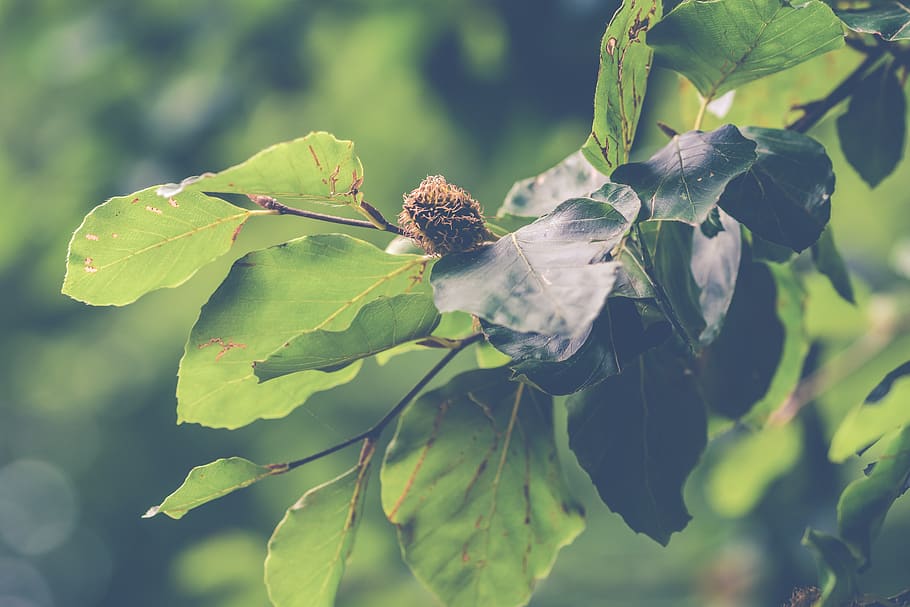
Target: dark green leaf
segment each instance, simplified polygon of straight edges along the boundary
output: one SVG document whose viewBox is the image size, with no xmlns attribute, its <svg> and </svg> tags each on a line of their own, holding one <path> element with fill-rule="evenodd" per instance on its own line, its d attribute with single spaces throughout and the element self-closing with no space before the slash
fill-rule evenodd
<svg viewBox="0 0 910 607">
<path fill-rule="evenodd" d="M 438 309 L 444 311 L 460 310 L 473 313 L 488 321 L 517 331 L 576 338 L 589 331 L 616 279 L 618 263 L 599 263 L 622 238 L 638 211 L 638 201 L 633 192 L 622 186 L 607 184 L 603 190 L 615 194 L 616 205 L 606 204 L 598 199 L 584 198 L 567 200 L 550 214 L 492 244 L 473 251 L 445 256 L 434 267 L 431 280 Z"/>
<path fill-rule="evenodd" d="M 621 373 L 569 398 L 569 428 L 570 444 L 581 465 L 591 478 L 604 502 L 615 512 L 619 513 L 633 530 L 645 534 L 665 545 L 673 532 L 683 529 L 690 518 L 682 498 L 682 489 L 687 477 L 696 464 L 706 444 L 706 416 L 703 402 L 691 375 L 667 349 L 648 351 Z"/>
<path fill-rule="evenodd" d="M 859 558 L 864 567 L 869 566 L 871 543 L 880 530 L 888 511 L 896 499 L 903 494 L 910 479 L 910 426 L 904 426 L 892 438 L 882 450 L 877 462 L 868 475 L 854 481 L 842 492 L 838 505 L 838 522 L 839 534 Z"/>
<path fill-rule="evenodd" d="M 266 211 L 249 211 L 199 193 L 187 193 L 167 198 L 156 195 L 154 187 L 126 196 L 113 198 L 91 211 L 74 234 L 69 248 L 63 294 L 92 305 L 127 305 L 148 292 L 165 287 L 175 287 L 185 282 L 201 267 L 227 252 L 247 218 Z"/>
<path fill-rule="evenodd" d="M 507 369 L 473 371 L 457 376 L 445 387 L 425 394 L 403 414 L 382 468 L 382 504 L 388 518 L 397 526 L 405 560 L 414 572 L 448 607 L 516 607 L 527 603 L 536 581 L 548 575 L 559 549 L 572 541 L 583 529 L 581 509 L 568 494 L 557 457 L 552 416 L 552 400 L 523 383 L 509 382 Z"/>
<path fill-rule="evenodd" d="M 781 264 L 788 263 L 794 256 L 793 250 L 787 247 L 773 243 L 755 234 L 751 234 L 751 246 L 753 259 L 757 261 L 766 261 Z"/>
<path fill-rule="evenodd" d="M 635 299 L 645 299 L 655 297 L 653 285 L 647 273 L 639 244 L 632 239 L 625 239 L 621 244 L 614 258 L 622 264 L 617 275 L 617 280 L 610 297 L 625 297 Z"/>
<path fill-rule="evenodd" d="M 438 324 L 440 317 L 429 295 L 417 294 L 403 294 L 390 297 L 380 297 L 370 302 L 360 309 L 348 328 L 335 331 L 317 330 L 306 332 L 290 340 L 264 360 L 254 362 L 255 374 L 262 382 L 293 373 L 309 370 L 336 371 L 356 361 L 389 349 L 400 344 L 429 336 Z"/>
<path fill-rule="evenodd" d="M 725 125 L 712 132 L 692 131 L 675 137 L 646 162 L 622 165 L 612 173 L 612 181 L 630 185 L 641 198 L 643 219 L 655 220 L 675 220 L 698 226 L 706 219 L 730 181 L 747 170 L 756 159 L 755 143 L 743 137 L 737 128 L 731 125 Z"/>
<path fill-rule="evenodd" d="M 856 581 L 857 562 L 846 545 L 836 537 L 808 528 L 802 540 L 803 545 L 810 549 L 816 558 L 819 574 L 819 584 L 822 594 L 821 599 L 815 607 L 842 607 L 846 605 L 850 605 L 858 593 Z"/>
<path fill-rule="evenodd" d="M 897 76 L 895 66 L 891 64 L 882 66 L 865 77 L 851 98 L 846 112 L 837 119 L 837 127 L 842 151 L 850 164 L 871 187 L 875 187 L 895 170 L 903 155 L 906 126 L 906 100 L 902 86 Z"/>
<path fill-rule="evenodd" d="M 820 238 L 812 247 L 812 257 L 818 271 L 827 276 L 836 292 L 845 300 L 851 303 L 856 303 L 852 285 L 847 268 L 835 244 L 833 232 L 829 225 L 823 232 Z"/>
<path fill-rule="evenodd" d="M 181 486 L 167 497 L 160 505 L 152 507 L 142 517 L 150 518 L 162 512 L 173 519 L 180 519 L 190 510 L 235 491 L 246 487 L 269 476 L 282 473 L 287 470 L 287 465 L 276 465 L 262 466 L 238 457 L 220 459 L 205 465 L 193 468 Z"/>
<path fill-rule="evenodd" d="M 706 236 L 701 228 L 693 230 L 692 246 L 691 273 L 699 291 L 699 304 L 706 326 L 699 336 L 699 342 L 704 345 L 710 344 L 717 336 L 724 324 L 728 309 L 734 296 L 742 249 L 741 229 L 738 223 L 715 207 L 718 218 L 718 224 L 723 228 L 712 237 Z"/>
<path fill-rule="evenodd" d="M 732 302 L 726 317 L 726 321 L 716 340 L 700 354 L 698 380 L 706 400 L 714 411 L 734 419 L 745 415 L 768 391 L 782 358 L 784 348 L 785 330 L 777 314 L 777 290 L 774 277 L 766 265 L 743 259 Z"/>
<path fill-rule="evenodd" d="M 832 438 L 829 453 L 831 461 L 840 462 L 865 449 L 886 434 L 910 424 L 910 380 L 906 377 L 910 372 L 910 362 L 901 365 L 888 374 L 870 393 L 864 402 L 846 415 Z"/>
<path fill-rule="evenodd" d="M 594 116 L 591 134 L 582 149 L 589 161 L 604 174 L 608 174 L 616 167 L 628 161 L 647 86 L 647 81 L 653 53 L 646 41 L 648 29 L 662 16 L 662 0 L 628 0 L 623 2 L 612 18 L 602 39 L 600 53 L 600 63 L 594 101 Z"/>
<path fill-rule="evenodd" d="M 837 14 L 846 25 L 852 30 L 863 33 L 876 34 L 886 41 L 893 41 L 910 39 L 910 8 L 906 3 L 892 0 L 884 2 L 876 2 L 867 8 L 856 10 L 838 10 Z"/>
<path fill-rule="evenodd" d="M 572 154 L 558 164 L 539 175 L 515 183 L 509 191 L 496 217 L 506 215 L 539 217 L 550 212 L 563 202 L 571 198 L 586 197 L 603 186 L 607 179 L 604 174 L 595 169 L 580 151 Z"/>
<path fill-rule="evenodd" d="M 217 427 L 237 428 L 260 418 L 280 418 L 305 402 L 310 395 L 350 381 L 359 370 L 359 362 L 335 372 L 305 371 L 259 384 L 251 363 L 265 358 L 285 343 L 307 332 L 348 327 L 362 307 L 376 298 L 410 292 L 427 292 L 424 284 L 415 282 L 428 261 L 426 257 L 411 255 L 390 255 L 370 244 L 344 235 L 326 234 L 309 236 L 275 247 L 251 253 L 235 263 L 229 275 L 203 308 L 189 338 L 180 367 L 177 389 L 179 420 Z"/>
<path fill-rule="evenodd" d="M 727 187 L 719 203 L 722 208 L 756 234 L 769 241 L 800 251 L 816 243 L 830 216 L 830 197 L 834 190 L 835 180 L 831 162 L 821 144 L 803 134 L 788 130 L 745 127 L 741 132 L 756 143 L 757 160 L 748 172 L 732 181 Z"/>
<path fill-rule="evenodd" d="M 307 491 L 287 512 L 268 542 L 268 555 L 265 562 L 265 581 L 272 604 L 276 607 L 333 607 L 337 590 L 348 558 L 353 550 L 354 538 L 362 516 L 372 450 L 370 444 L 358 465 L 336 479 Z"/>
<path fill-rule="evenodd" d="M 160 196 L 172 196 L 182 191 L 198 191 L 269 196 L 279 198 L 338 204 L 352 204 L 358 201 L 357 191 L 363 180 L 363 169 L 359 159 L 354 153 L 353 142 L 336 139 L 333 135 L 323 132 L 311 132 L 307 136 L 271 146 L 259 152 L 244 162 L 219 172 L 188 178 L 179 184 L 168 184 L 157 189 Z"/>
<path fill-rule="evenodd" d="M 785 0 L 758 0 L 747 2 L 732 0 L 703 1 L 688 0 L 679 5 L 654 27 L 649 37 L 649 43 L 655 50 L 658 63 L 684 74 L 698 89 L 704 98 L 710 100 L 751 81 L 785 70 L 811 58 L 843 46 L 843 31 L 840 22 L 829 7 L 819 0 L 810 0 L 796 7 Z"/>
</svg>

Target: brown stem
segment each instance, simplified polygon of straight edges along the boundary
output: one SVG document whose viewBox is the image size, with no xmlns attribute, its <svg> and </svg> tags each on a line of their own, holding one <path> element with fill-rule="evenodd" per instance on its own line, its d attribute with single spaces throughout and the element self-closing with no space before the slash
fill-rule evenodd
<svg viewBox="0 0 910 607">
<path fill-rule="evenodd" d="M 337 224 L 386 231 L 401 235 L 401 231 L 398 227 L 386 221 L 376 209 L 366 203 L 361 204 L 366 205 L 376 213 L 376 217 L 381 218 L 382 224 L 372 221 L 352 219 L 304 210 L 288 206 L 269 196 L 257 195 L 249 195 L 250 200 L 264 209 L 275 211 L 279 214 L 297 216 Z M 370 216 L 374 216 L 371 211 Z"/>
</svg>

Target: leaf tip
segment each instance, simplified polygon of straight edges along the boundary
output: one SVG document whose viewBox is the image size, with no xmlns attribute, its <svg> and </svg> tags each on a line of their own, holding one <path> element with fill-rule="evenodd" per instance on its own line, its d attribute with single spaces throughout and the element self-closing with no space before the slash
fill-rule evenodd
<svg viewBox="0 0 910 607">
<path fill-rule="evenodd" d="M 160 505 L 154 506 L 148 509 L 140 518 L 147 519 L 152 518 L 157 515 L 160 511 Z"/>
</svg>

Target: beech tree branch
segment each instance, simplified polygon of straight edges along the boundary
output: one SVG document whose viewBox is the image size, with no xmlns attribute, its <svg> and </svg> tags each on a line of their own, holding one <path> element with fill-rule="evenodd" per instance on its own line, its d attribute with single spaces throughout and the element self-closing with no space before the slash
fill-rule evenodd
<svg viewBox="0 0 910 607">
<path fill-rule="evenodd" d="M 249 195 L 250 200 L 262 208 L 276 212 L 282 215 L 290 215 L 332 223 L 356 227 L 379 230 L 401 235 L 403 231 L 397 226 L 387 221 L 376 208 L 366 202 L 361 202 L 362 212 L 371 218 L 370 221 L 354 219 L 320 213 L 288 206 L 271 197 L 262 195 Z"/>
</svg>

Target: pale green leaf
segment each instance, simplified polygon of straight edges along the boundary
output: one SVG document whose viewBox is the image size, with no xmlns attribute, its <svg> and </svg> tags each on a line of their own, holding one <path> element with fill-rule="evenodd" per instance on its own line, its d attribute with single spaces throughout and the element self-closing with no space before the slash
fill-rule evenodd
<svg viewBox="0 0 910 607">
<path fill-rule="evenodd" d="M 525 385 L 508 381 L 508 369 L 472 371 L 456 377 L 447 386 L 423 395 L 402 417 L 382 468 L 382 501 L 387 517 L 397 526 L 405 560 L 414 572 L 448 607 L 517 607 L 528 602 L 535 582 L 549 573 L 559 549 L 573 540 L 583 529 L 581 510 L 568 493 L 557 457 L 552 416 L 552 399 Z"/>
<path fill-rule="evenodd" d="M 366 457 L 362 456 L 360 464 L 333 480 L 308 491 L 287 511 L 268 542 L 268 555 L 265 562 L 265 581 L 272 604 L 276 607 L 332 607 L 339 584 L 352 549 L 357 528 L 362 517 L 372 450 L 369 446 Z"/>
<path fill-rule="evenodd" d="M 244 222 L 251 216 L 266 211 L 249 211 L 199 193 L 189 192 L 166 198 L 155 195 L 155 188 L 149 188 L 130 195 L 112 198 L 89 213 L 74 234 L 69 248 L 63 294 L 92 305 L 127 305 L 147 292 L 166 287 L 176 287 L 190 278 L 199 268 L 227 252 L 231 247 Z"/>
<path fill-rule="evenodd" d="M 426 292 L 426 286 L 418 281 L 428 258 L 420 256 L 388 254 L 366 242 L 344 235 L 326 234 L 308 236 L 282 245 L 251 253 L 235 263 L 229 275 L 203 308 L 190 336 L 181 362 L 177 390 L 179 420 L 216 427 L 237 428 L 260 418 L 280 418 L 305 402 L 310 395 L 346 382 L 355 376 L 359 368 L 357 362 L 337 372 L 304 371 L 259 384 L 251 363 L 265 358 L 284 344 L 306 332 L 347 328 L 364 305 L 382 296 L 392 296 L 408 292 Z"/>
<path fill-rule="evenodd" d="M 174 519 L 180 519 L 190 510 L 235 491 L 246 487 L 269 476 L 282 473 L 288 470 L 287 465 L 271 465 L 263 466 L 238 457 L 220 459 L 192 469 L 182 485 L 165 499 L 160 505 L 152 507 L 142 516 L 149 519 L 161 512 Z"/>
<path fill-rule="evenodd" d="M 508 192 L 502 205 L 493 221 L 498 222 L 503 216 L 538 217 L 550 212 L 561 203 L 571 198 L 586 197 L 600 188 L 607 180 L 606 176 L 593 167 L 579 150 L 569 156 L 553 167 L 536 176 L 516 182 Z"/>
</svg>

